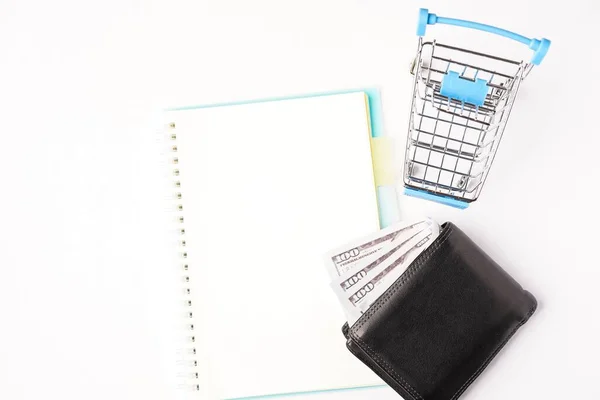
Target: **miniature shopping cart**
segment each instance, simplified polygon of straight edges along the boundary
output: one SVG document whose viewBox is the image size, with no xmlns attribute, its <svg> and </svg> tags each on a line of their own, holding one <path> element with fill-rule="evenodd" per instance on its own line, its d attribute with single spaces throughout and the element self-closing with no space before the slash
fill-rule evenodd
<svg viewBox="0 0 600 400">
<path fill-rule="evenodd" d="M 549 49 L 550 41 L 546 39 L 532 39 L 495 27 L 468 21 L 439 17 L 421 8 L 417 32 L 419 38 L 418 51 L 411 71 L 414 75 L 414 85 L 404 170 L 405 194 L 413 196 L 433 200 L 459 208 L 465 208 L 478 198 L 488 174 L 497 150 L 520 84 L 535 65 L 539 65 Z M 475 29 L 501 35 L 528 45 L 534 54 L 530 62 L 516 61 L 423 39 L 427 25 L 445 24 Z"/>
</svg>

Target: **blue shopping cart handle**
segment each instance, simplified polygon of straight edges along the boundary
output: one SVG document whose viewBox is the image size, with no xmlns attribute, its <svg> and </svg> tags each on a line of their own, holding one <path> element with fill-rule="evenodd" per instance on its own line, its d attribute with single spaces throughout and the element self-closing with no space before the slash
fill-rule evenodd
<svg viewBox="0 0 600 400">
<path fill-rule="evenodd" d="M 538 66 L 542 61 L 547 53 L 551 43 L 549 39 L 532 39 L 507 30 L 488 25 L 475 22 L 451 18 L 440 17 L 433 13 L 429 13 L 428 9 L 421 8 L 419 11 L 419 17 L 417 31 L 417 36 L 424 36 L 425 34 L 427 25 L 444 24 L 479 30 L 503 36 L 527 45 L 534 53 L 531 63 Z"/>
</svg>

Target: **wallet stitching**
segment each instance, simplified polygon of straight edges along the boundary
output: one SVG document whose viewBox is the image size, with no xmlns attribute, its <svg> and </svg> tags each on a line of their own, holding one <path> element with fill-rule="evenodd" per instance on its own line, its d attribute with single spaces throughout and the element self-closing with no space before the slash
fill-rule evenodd
<svg viewBox="0 0 600 400">
<path fill-rule="evenodd" d="M 404 389 L 411 398 L 414 400 L 416 395 L 418 399 L 425 400 L 415 391 L 411 392 L 408 388 L 398 382 L 394 378 L 385 368 L 381 368 L 378 364 L 377 366 L 383 371 L 383 373 L 376 369 L 371 368 L 375 374 L 385 381 L 386 379 L 384 375 L 385 373 L 388 376 L 403 389 Z M 366 360 L 373 361 L 369 359 L 370 353 L 366 356 L 362 356 L 360 353 L 352 349 L 352 346 L 347 346 L 351 353 L 355 355 L 359 359 L 364 362 L 367 366 L 369 365 Z M 361 349 L 360 344 L 358 347 Z M 363 361 L 363 357 L 366 359 Z M 411 385 L 406 384 L 409 386 Z M 401 395 L 404 396 L 404 394 Z"/>
<path fill-rule="evenodd" d="M 462 386 L 458 389 L 450 400 L 456 400 L 467 388 L 480 374 L 497 354 L 512 337 L 521 326 L 524 325 L 535 311 L 537 306 L 534 304 L 531 308 L 528 313 L 515 327 L 504 340 L 497 345 L 494 350 L 479 367 Z"/>
<path fill-rule="evenodd" d="M 394 294 L 421 268 L 423 264 L 431 258 L 444 242 L 446 242 L 452 232 L 452 228 L 450 225 L 445 233 L 445 237 L 433 246 L 425 251 L 421 259 L 417 259 L 411 271 L 400 279 L 391 290 L 391 291 L 377 301 L 367 313 L 361 317 L 362 321 L 357 326 L 350 329 L 350 334 L 373 359 L 377 362 L 384 365 L 383 369 L 393 377 L 395 377 L 398 384 L 418 399 L 424 400 L 422 396 L 394 370 L 391 365 L 377 355 L 370 346 L 355 334 L 355 330 L 363 326 L 366 321 L 376 312 L 380 309 L 387 300 Z"/>
<path fill-rule="evenodd" d="M 396 383 L 405 389 L 409 393 L 413 396 L 420 400 L 424 400 L 424 398 L 407 382 L 395 371 L 389 363 L 378 356 L 367 343 L 363 342 L 360 338 L 354 337 L 358 342 L 359 346 L 368 354 L 373 358 L 374 358 L 376 363 L 386 372 L 392 376 L 396 378 Z M 366 349 L 362 347 L 366 345 Z"/>
</svg>

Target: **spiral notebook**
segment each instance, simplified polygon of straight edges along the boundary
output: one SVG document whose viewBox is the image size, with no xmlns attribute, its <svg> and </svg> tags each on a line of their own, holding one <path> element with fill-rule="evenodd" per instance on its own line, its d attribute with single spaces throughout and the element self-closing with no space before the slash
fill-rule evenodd
<svg viewBox="0 0 600 400">
<path fill-rule="evenodd" d="M 179 364 L 186 366 L 185 385 L 196 391 L 200 399 L 232 399 L 381 385 L 381 381 L 373 372 L 354 360 L 345 347 L 340 329 L 344 316 L 329 288 L 322 256 L 329 249 L 392 222 L 397 216 L 395 197 L 386 185 L 386 168 L 382 167 L 383 148 L 375 138 L 382 129 L 378 92 L 371 90 L 169 110 L 165 122 L 172 160 L 183 279 L 185 283 L 186 313 L 190 347 Z"/>
</svg>

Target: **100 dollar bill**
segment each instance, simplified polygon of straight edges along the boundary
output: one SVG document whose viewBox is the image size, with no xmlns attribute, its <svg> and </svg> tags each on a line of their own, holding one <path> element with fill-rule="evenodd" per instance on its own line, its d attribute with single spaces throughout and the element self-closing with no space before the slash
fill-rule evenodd
<svg viewBox="0 0 600 400">
<path fill-rule="evenodd" d="M 430 228 L 428 227 L 424 229 L 417 229 L 411 230 L 409 235 L 397 235 L 384 249 L 384 250 L 378 253 L 378 257 L 367 263 L 362 263 L 355 268 L 349 271 L 333 282 L 333 286 L 338 286 L 344 293 L 350 290 L 368 276 L 370 272 L 376 268 L 386 260 L 400 250 L 407 252 L 407 243 L 425 230 L 431 232 Z"/>
<path fill-rule="evenodd" d="M 348 317 L 349 324 L 352 325 L 371 305 L 374 301 L 378 298 L 395 282 L 418 255 L 437 237 L 438 233 L 430 229 L 426 229 L 415 236 L 405 243 L 405 246 L 396 251 L 376 268 L 372 270 L 351 290 L 344 292 L 339 285 L 334 288 L 339 297 Z"/>
<path fill-rule="evenodd" d="M 377 258 L 388 245 L 399 236 L 416 229 L 422 230 L 434 223 L 429 219 L 422 219 L 408 222 L 401 222 L 367 236 L 363 237 L 329 252 L 326 256 L 326 266 L 331 279 L 334 280 L 354 269 L 358 265 L 368 264 Z"/>
</svg>

